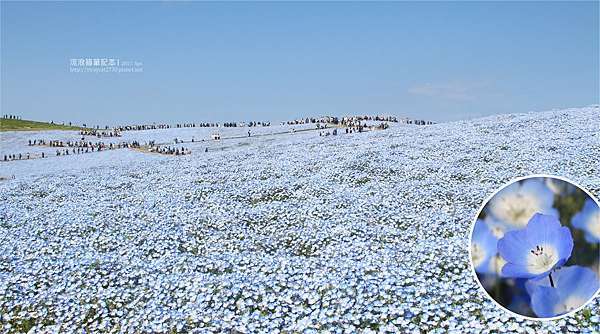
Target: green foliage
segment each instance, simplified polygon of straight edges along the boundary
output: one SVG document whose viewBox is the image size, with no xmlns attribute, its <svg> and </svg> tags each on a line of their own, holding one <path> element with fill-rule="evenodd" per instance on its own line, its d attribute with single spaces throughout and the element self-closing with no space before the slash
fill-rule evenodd
<svg viewBox="0 0 600 334">
<path fill-rule="evenodd" d="M 0 119 L 0 131 L 27 131 L 50 130 L 79 130 L 83 129 L 82 127 L 54 124 L 42 122 L 27 120 L 6 119 L 2 118 L 4 119 Z"/>
</svg>

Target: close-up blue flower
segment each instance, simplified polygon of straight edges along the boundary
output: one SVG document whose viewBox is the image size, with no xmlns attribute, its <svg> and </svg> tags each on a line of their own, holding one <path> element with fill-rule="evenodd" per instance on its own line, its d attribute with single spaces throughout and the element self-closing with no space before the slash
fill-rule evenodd
<svg viewBox="0 0 600 334">
<path fill-rule="evenodd" d="M 484 222 L 488 227 L 497 239 L 498 239 L 502 238 L 507 231 L 515 229 L 509 225 L 495 219 L 490 215 L 489 215 L 485 217 Z"/>
<path fill-rule="evenodd" d="M 571 255 L 573 247 L 573 241 L 571 233 L 569 229 L 561 225 L 558 219 L 552 216 L 536 213 L 531 218 L 524 229 L 508 232 L 499 240 L 497 245 L 500 256 L 506 260 L 501 272 L 503 277 L 527 278 L 531 278 L 549 274 L 551 270 L 564 264 Z"/>
<path fill-rule="evenodd" d="M 514 289 L 512 294 L 510 303 L 507 307 L 514 312 L 521 314 L 527 314 L 531 312 L 530 297 L 526 290 L 524 288 Z"/>
<path fill-rule="evenodd" d="M 545 183 L 542 179 L 529 179 L 522 182 L 516 182 L 506 187 L 497 193 L 490 201 L 487 206 L 487 213 L 492 216 L 497 221 L 504 223 L 510 229 L 520 229 L 525 227 L 532 216 L 536 213 L 541 213 L 549 215 L 558 216 L 557 210 L 553 207 L 554 197 L 554 193 Z"/>
<path fill-rule="evenodd" d="M 490 261 L 497 253 L 497 239 L 492 232 L 492 231 L 485 222 L 481 220 L 477 220 L 474 227 L 471 243 L 471 254 L 474 268 L 477 273 L 491 273 Z"/>
<path fill-rule="evenodd" d="M 573 216 L 572 221 L 573 226 L 584 231 L 586 241 L 591 243 L 595 243 L 600 242 L 600 207 L 591 199 L 587 199 L 584 205 L 582 210 Z"/>
<path fill-rule="evenodd" d="M 590 268 L 579 266 L 569 266 L 560 268 L 552 273 L 552 283 L 548 276 L 531 279 L 526 283 L 526 288 L 531 298 L 531 306 L 535 314 L 539 317 L 552 317 L 564 314 L 576 309 L 583 305 L 590 299 L 591 299 L 600 287 L 600 283 L 597 275 Z"/>
<path fill-rule="evenodd" d="M 545 183 L 548 188 L 555 194 L 561 196 L 569 195 L 575 193 L 573 192 L 577 191 L 577 187 L 570 183 L 556 178 L 545 178 Z"/>
</svg>

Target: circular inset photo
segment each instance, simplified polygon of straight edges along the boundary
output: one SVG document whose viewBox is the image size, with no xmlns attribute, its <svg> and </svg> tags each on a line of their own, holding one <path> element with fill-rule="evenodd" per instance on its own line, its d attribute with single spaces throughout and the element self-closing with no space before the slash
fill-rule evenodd
<svg viewBox="0 0 600 334">
<path fill-rule="evenodd" d="M 513 181 L 498 190 L 483 204 L 474 222 L 471 235 L 470 250 L 471 261 L 474 272 L 483 289 L 496 303 L 512 313 L 528 318 L 541 320 L 560 317 L 579 310 L 594 298 L 600 288 L 600 205 L 589 192 L 563 178 L 548 176 L 532 176 Z"/>
</svg>

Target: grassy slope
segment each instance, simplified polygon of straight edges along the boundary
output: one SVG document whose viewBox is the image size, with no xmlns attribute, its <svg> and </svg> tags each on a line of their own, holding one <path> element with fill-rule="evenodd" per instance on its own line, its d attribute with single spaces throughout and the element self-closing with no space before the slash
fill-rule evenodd
<svg viewBox="0 0 600 334">
<path fill-rule="evenodd" d="M 18 131 L 41 130 L 79 130 L 83 127 L 54 124 L 52 124 L 45 122 L 41 122 L 26 120 L 4 119 L 0 119 L 0 131 Z"/>
</svg>

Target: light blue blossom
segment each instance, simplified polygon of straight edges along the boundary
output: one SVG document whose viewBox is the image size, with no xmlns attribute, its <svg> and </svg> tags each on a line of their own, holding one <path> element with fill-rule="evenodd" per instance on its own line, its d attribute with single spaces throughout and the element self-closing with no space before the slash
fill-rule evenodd
<svg viewBox="0 0 600 334">
<path fill-rule="evenodd" d="M 471 253 L 473 265 L 477 273 L 491 273 L 490 261 L 497 253 L 497 239 L 492 232 L 492 231 L 484 221 L 478 219 L 475 224 L 471 241 Z"/>
<path fill-rule="evenodd" d="M 485 223 L 497 239 L 499 239 L 503 237 L 506 232 L 513 229 L 512 227 L 500 221 L 495 220 L 491 215 L 488 215 L 484 220 Z"/>
<path fill-rule="evenodd" d="M 506 307 L 512 311 L 519 314 L 526 315 L 531 313 L 530 297 L 526 290 L 525 291 L 524 282 L 522 285 L 520 282 L 515 284 L 517 286 L 513 288 L 513 292 L 510 300 L 510 304 Z M 520 278 L 516 280 L 521 280 Z"/>
<path fill-rule="evenodd" d="M 529 219 L 536 213 L 541 213 L 558 217 L 558 211 L 553 207 L 554 197 L 554 193 L 546 185 L 542 178 L 536 178 L 527 180 L 520 182 L 516 182 L 506 187 L 496 194 L 489 202 L 486 207 L 486 212 L 496 220 L 505 224 L 511 230 L 524 228 L 527 224 Z"/>
<path fill-rule="evenodd" d="M 578 308 L 591 299 L 600 287 L 600 283 L 597 276 L 594 271 L 588 268 L 580 266 L 571 266 L 558 269 L 552 273 L 552 284 L 549 276 L 540 277 L 528 280 L 526 284 L 526 288 L 531 298 L 531 306 L 535 314 L 539 317 L 552 317 L 567 313 Z"/>
<path fill-rule="evenodd" d="M 582 210 L 573 216 L 572 221 L 572 225 L 577 228 L 585 231 L 585 238 L 588 242 L 593 243 L 600 242 L 600 208 L 593 200 L 588 198 L 585 203 Z"/>
<path fill-rule="evenodd" d="M 525 228 L 520 230 L 507 232 L 502 239 L 498 240 L 498 251 L 500 255 L 506 262 L 503 267 L 501 272 L 503 277 L 529 278 L 547 275 L 553 269 L 564 264 L 571 255 L 573 247 L 573 241 L 570 230 L 566 227 L 561 226 L 557 218 L 550 216 L 537 213 L 530 220 Z"/>
<path fill-rule="evenodd" d="M 549 177 L 545 179 L 545 183 L 548 188 L 555 194 L 561 196 L 568 195 L 574 193 L 577 189 L 577 187 L 570 183 L 560 179 Z"/>
</svg>

